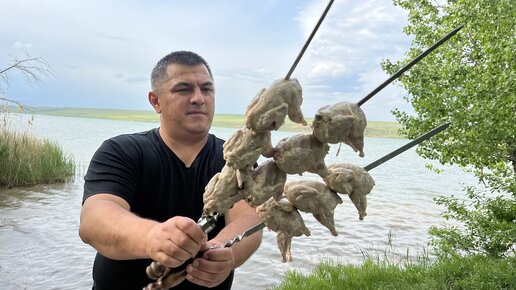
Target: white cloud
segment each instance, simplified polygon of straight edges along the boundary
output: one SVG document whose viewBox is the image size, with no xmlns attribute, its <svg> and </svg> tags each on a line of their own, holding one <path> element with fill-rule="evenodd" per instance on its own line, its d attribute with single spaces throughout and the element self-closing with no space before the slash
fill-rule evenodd
<svg viewBox="0 0 516 290">
<path fill-rule="evenodd" d="M 323 62 L 327 63 L 334 62 L 327 67 L 343 67 L 348 69 L 339 70 L 337 74 L 329 74 L 334 76 L 359 73 L 379 65 L 380 58 L 390 56 L 397 51 L 400 45 L 408 46 L 408 39 L 402 35 L 401 29 L 404 25 L 406 17 L 400 7 L 394 7 L 390 1 L 381 1 L 367 0 L 365 1 L 340 1 L 336 2 L 326 17 L 307 54 L 308 56 L 306 62 L 315 63 Z M 308 28 L 312 29 L 316 20 L 311 16 L 306 18 L 302 15 L 313 15 L 314 7 L 318 7 L 321 12 L 321 1 L 314 1 L 312 5 L 306 6 L 310 11 L 301 12 L 299 19 L 301 28 L 304 32 Z M 312 69 L 310 76 L 315 79 L 329 75 Z M 308 67 L 317 68 L 316 64 Z"/>
<path fill-rule="evenodd" d="M 33 44 L 31 43 L 27 43 L 20 41 L 18 41 L 14 43 L 13 46 L 14 49 L 22 49 L 26 51 L 30 50 L 33 46 Z"/>
<path fill-rule="evenodd" d="M 310 79 L 310 77 L 314 78 L 315 77 L 322 78 L 330 76 L 337 76 L 342 75 L 345 71 L 345 64 L 340 62 L 334 62 L 326 60 L 322 60 L 315 64 L 310 73 L 308 76 Z"/>
</svg>

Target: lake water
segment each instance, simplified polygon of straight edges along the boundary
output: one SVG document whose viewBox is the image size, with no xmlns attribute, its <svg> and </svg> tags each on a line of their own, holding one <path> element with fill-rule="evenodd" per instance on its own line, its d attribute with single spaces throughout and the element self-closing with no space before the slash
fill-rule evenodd
<svg viewBox="0 0 516 290">
<path fill-rule="evenodd" d="M 258 250 L 244 265 L 237 269 L 233 289 L 265 289 L 280 282 L 285 271 L 292 270 L 308 273 L 320 262 L 330 259 L 345 263 L 359 264 L 365 255 L 382 258 L 386 254 L 392 262 L 405 258 L 415 259 L 427 250 L 428 230 L 431 225 L 440 225 L 444 221 L 439 215 L 444 209 L 433 202 L 433 198 L 440 195 L 463 196 L 462 186 L 476 184 L 474 178 L 453 167 L 444 167 L 445 173 L 435 174 L 424 167 L 429 162 L 419 157 L 412 149 L 369 171 L 377 183 L 368 197 L 368 216 L 362 221 L 358 220 L 357 211 L 349 199 L 342 196 L 344 202 L 336 208 L 335 218 L 338 237 L 334 237 L 310 215 L 302 214 L 306 224 L 311 231 L 311 237 L 295 237 L 292 244 L 293 263 L 283 263 L 275 241 L 275 233 L 265 229 L 262 244 Z M 95 253 L 94 249 L 80 240 L 78 231 L 83 185 L 83 175 L 91 157 L 103 140 L 119 134 L 148 130 L 159 125 L 154 123 L 59 117 L 35 115 L 33 125 L 27 130 L 38 136 L 47 138 L 56 142 L 78 163 L 76 180 L 66 184 L 57 184 L 0 190 L 0 289 L 91 289 L 91 268 Z M 366 138 L 365 147 L 366 156 L 362 158 L 344 145 L 336 157 L 337 145 L 333 145 L 326 159 L 327 164 L 342 162 L 365 166 L 408 142 L 409 140 Z M 213 128 L 211 132 L 224 139 L 229 138 L 236 130 L 224 128 Z M 287 132 L 273 132 L 273 145 L 280 139 L 295 134 Z M 289 176 L 289 180 L 303 178 L 321 180 L 318 176 L 306 173 L 302 176 Z M 25 127 L 28 116 L 20 115 L 18 127 Z"/>
</svg>

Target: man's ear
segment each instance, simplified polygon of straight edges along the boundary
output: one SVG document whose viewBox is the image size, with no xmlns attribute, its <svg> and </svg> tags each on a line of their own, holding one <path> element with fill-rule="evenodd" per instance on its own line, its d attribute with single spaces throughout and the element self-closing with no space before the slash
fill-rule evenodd
<svg viewBox="0 0 516 290">
<path fill-rule="evenodd" d="M 161 112 L 161 110 L 158 95 L 152 91 L 151 90 L 148 94 L 148 98 L 149 102 L 157 113 L 160 114 Z"/>
</svg>

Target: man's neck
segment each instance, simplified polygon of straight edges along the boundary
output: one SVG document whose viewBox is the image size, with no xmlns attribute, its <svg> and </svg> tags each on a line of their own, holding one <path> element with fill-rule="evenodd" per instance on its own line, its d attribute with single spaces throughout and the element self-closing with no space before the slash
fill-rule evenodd
<svg viewBox="0 0 516 290">
<path fill-rule="evenodd" d="M 166 133 L 161 127 L 159 132 L 162 139 L 172 152 L 182 160 L 186 167 L 190 167 L 193 162 L 206 143 L 208 138 L 208 134 L 198 135 L 193 135 L 189 134 L 188 136 L 171 136 Z"/>
</svg>

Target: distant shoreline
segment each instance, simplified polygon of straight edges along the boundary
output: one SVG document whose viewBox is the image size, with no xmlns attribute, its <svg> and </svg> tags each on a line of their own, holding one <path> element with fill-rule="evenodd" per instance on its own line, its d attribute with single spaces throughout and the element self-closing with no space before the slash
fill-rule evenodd
<svg viewBox="0 0 516 290">
<path fill-rule="evenodd" d="M 64 108 L 42 107 L 33 107 L 31 109 L 34 114 L 69 117 L 105 119 L 131 121 L 150 122 L 159 123 L 159 115 L 152 111 L 140 110 L 110 109 L 88 108 Z M 378 121 L 368 121 L 368 123 L 365 134 L 366 137 L 387 138 L 405 138 L 398 133 L 401 126 L 398 122 Z M 212 126 L 217 127 L 234 128 L 238 129 L 244 126 L 244 116 L 237 114 L 216 114 Z M 292 122 L 287 117 L 285 123 L 280 129 L 281 131 L 298 132 L 311 132 L 310 126 L 302 126 Z M 312 118 L 306 118 L 309 125 L 312 123 Z"/>
</svg>

